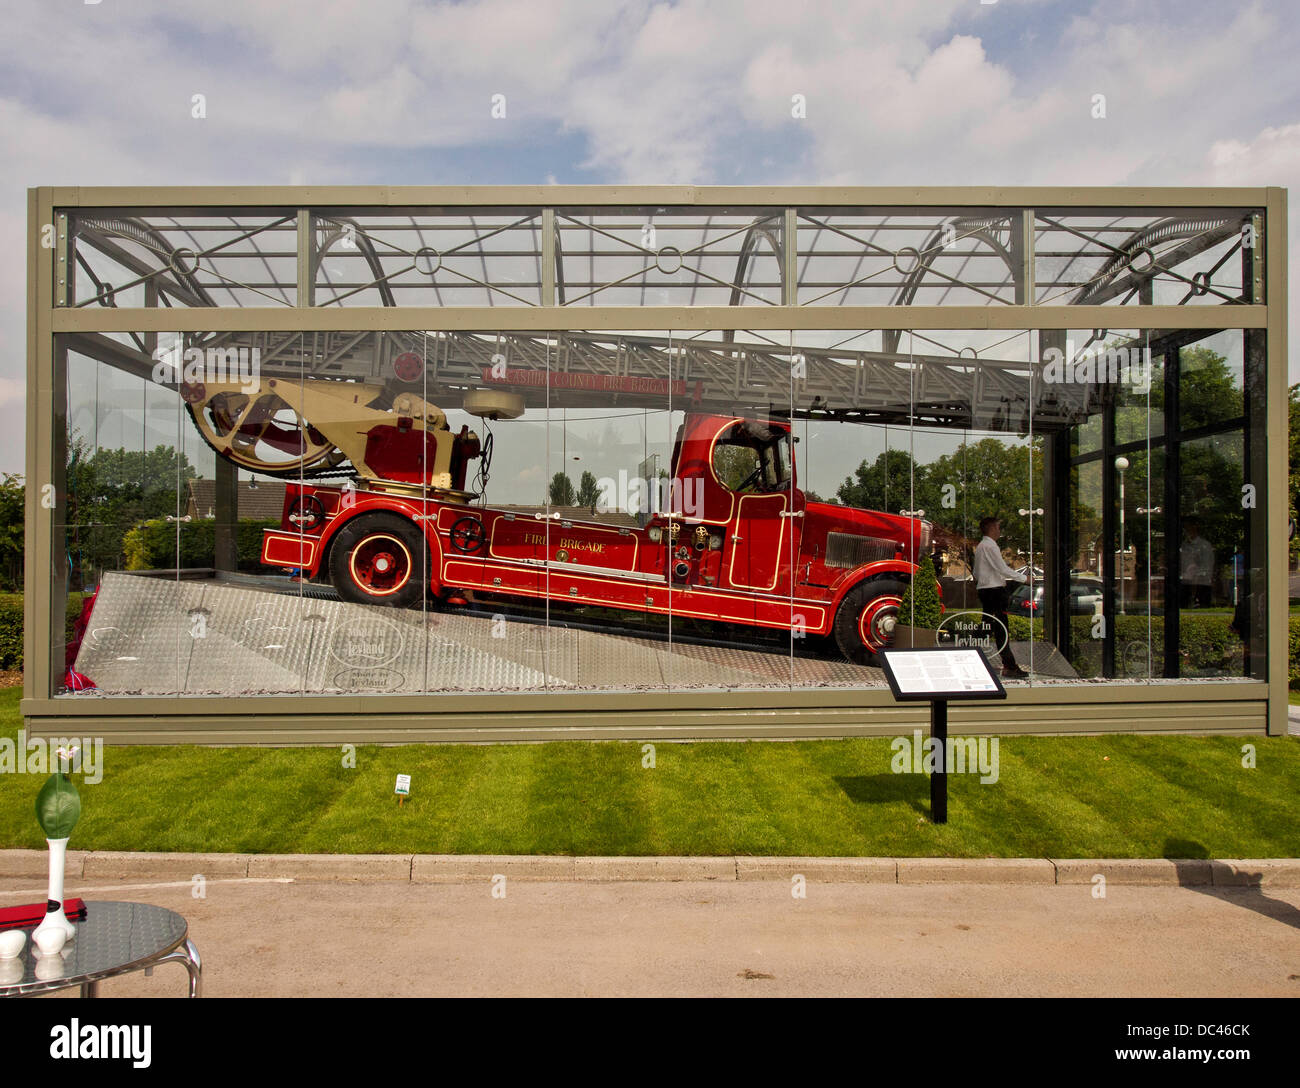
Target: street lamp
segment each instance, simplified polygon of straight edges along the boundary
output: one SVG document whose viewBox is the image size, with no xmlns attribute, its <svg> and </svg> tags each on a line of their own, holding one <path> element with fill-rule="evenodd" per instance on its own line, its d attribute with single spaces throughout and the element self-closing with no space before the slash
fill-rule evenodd
<svg viewBox="0 0 1300 1088">
<path fill-rule="evenodd" d="M 1119 517 L 1120 539 L 1120 612 L 1124 613 L 1125 608 L 1124 570 L 1125 554 L 1125 472 L 1130 466 L 1129 460 L 1123 456 L 1118 456 L 1115 460 L 1114 464 L 1119 473 Z"/>
</svg>

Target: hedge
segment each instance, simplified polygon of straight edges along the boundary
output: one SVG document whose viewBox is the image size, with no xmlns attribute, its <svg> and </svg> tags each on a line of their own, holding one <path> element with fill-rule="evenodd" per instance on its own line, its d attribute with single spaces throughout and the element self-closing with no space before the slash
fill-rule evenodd
<svg viewBox="0 0 1300 1088">
<path fill-rule="evenodd" d="M 127 571 L 171 569 L 177 566 L 175 561 L 177 523 L 163 520 L 141 522 L 128 530 L 122 540 Z M 212 567 L 215 553 L 215 520 L 201 519 L 196 521 L 180 523 L 180 568 Z M 260 566 L 263 528 L 279 528 L 279 520 L 241 520 L 237 526 L 237 567 L 242 570 L 257 570 Z"/>
<path fill-rule="evenodd" d="M 1180 645 L 1184 661 L 1183 676 L 1237 674 L 1241 673 L 1244 648 L 1241 639 L 1230 629 L 1231 615 L 1183 612 L 1180 622 Z M 1163 671 L 1164 639 L 1163 616 L 1153 616 L 1149 623 L 1146 616 L 1124 615 L 1116 620 L 1117 675 L 1125 675 L 1125 651 L 1131 647 L 1129 661 L 1133 675 L 1148 675 L 1148 654 L 1156 675 Z M 1101 640 L 1093 637 L 1093 616 L 1073 616 L 1071 620 L 1072 666 L 1080 676 L 1100 676 Z M 1289 622 L 1290 641 L 1289 652 L 1290 680 L 1291 686 L 1300 686 L 1300 616 L 1291 616 Z M 1024 617 L 1009 616 L 1010 639 L 1023 641 L 1030 638 L 1030 620 Z M 1033 619 L 1033 638 L 1043 639 L 1042 619 Z"/>
<path fill-rule="evenodd" d="M 23 598 L 21 594 L 6 593 L 0 595 L 0 669 L 21 669 L 23 657 Z"/>
<path fill-rule="evenodd" d="M 23 634 L 24 630 L 23 595 L 16 593 L 0 593 L 0 670 L 21 670 L 23 666 Z M 73 625 L 80 614 L 84 593 L 73 592 L 68 595 L 65 619 L 65 640 L 70 641 L 73 637 Z"/>
</svg>

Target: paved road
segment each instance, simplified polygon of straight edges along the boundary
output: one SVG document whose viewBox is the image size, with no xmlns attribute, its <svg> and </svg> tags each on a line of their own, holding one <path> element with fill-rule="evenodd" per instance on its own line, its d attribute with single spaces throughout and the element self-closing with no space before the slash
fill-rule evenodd
<svg viewBox="0 0 1300 1088">
<path fill-rule="evenodd" d="M 784 882 L 575 884 L 509 882 L 504 898 L 493 898 L 488 882 L 466 885 L 287 883 L 210 880 L 200 901 L 188 885 L 95 885 L 69 890 L 88 899 L 142 899 L 184 912 L 203 958 L 206 996 L 461 995 L 679 995 L 1300 996 L 1300 889 L 1237 889 L 1110 886 L 1105 900 L 1093 899 L 1091 885 L 1056 886 L 808 884 L 806 899 L 795 899 Z M 147 979 L 139 974 L 104 982 L 105 996 L 184 994 L 184 971 L 167 965 Z M 31 880 L 0 879 L 0 906 L 39 900 L 44 894 Z"/>
</svg>

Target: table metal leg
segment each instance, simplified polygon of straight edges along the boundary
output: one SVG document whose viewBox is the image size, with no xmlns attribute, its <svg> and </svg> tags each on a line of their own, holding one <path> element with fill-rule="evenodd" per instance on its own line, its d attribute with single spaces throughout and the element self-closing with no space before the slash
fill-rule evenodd
<svg viewBox="0 0 1300 1088">
<path fill-rule="evenodd" d="M 80 996 L 83 998 L 98 998 L 100 994 L 98 981 L 90 981 L 82 984 L 80 988 Z"/>
<path fill-rule="evenodd" d="M 179 948 L 160 959 L 158 963 L 178 962 L 185 966 L 189 976 L 189 998 L 196 998 L 201 996 L 202 986 L 202 967 L 201 958 L 192 940 L 187 939 L 183 948 Z"/>
</svg>

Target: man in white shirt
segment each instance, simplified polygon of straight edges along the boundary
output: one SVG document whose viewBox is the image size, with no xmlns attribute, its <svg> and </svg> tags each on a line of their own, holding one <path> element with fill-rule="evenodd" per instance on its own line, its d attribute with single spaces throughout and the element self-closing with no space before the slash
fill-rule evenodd
<svg viewBox="0 0 1300 1088">
<path fill-rule="evenodd" d="M 1215 556 L 1212 544 L 1200 535 L 1200 524 L 1197 518 L 1189 518 L 1183 523 L 1187 537 L 1180 549 L 1180 571 L 1182 587 L 1182 607 L 1209 607 L 1212 602 L 1212 587 L 1215 562 Z"/>
<path fill-rule="evenodd" d="M 1023 680 L 1029 676 L 1017 663 L 1009 645 L 1009 628 L 1007 616 L 1008 596 L 1007 582 L 1011 580 L 1022 582 L 1027 581 L 1027 576 L 1018 574 L 1007 565 L 997 544 L 1000 533 L 1000 521 L 995 517 L 985 517 L 980 524 L 982 538 L 974 552 L 973 572 L 984 615 L 984 622 L 992 627 L 996 638 L 1006 634 L 1002 649 L 1003 677 Z"/>
</svg>

